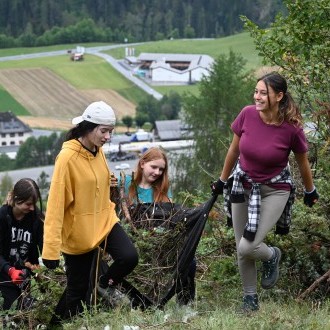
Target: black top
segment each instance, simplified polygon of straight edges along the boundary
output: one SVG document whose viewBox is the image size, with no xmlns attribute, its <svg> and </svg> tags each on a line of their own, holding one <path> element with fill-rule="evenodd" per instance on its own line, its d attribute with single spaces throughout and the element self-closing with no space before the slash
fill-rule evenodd
<svg viewBox="0 0 330 330">
<path fill-rule="evenodd" d="M 23 268 L 25 262 L 29 262 L 32 264 L 38 264 L 38 258 L 42 251 L 43 241 L 43 223 L 42 216 L 39 210 L 32 211 L 25 215 L 20 221 L 16 220 L 13 214 L 11 205 L 3 205 L 0 209 L 0 271 L 7 273 L 9 268 L 13 266 L 17 268 Z"/>
</svg>

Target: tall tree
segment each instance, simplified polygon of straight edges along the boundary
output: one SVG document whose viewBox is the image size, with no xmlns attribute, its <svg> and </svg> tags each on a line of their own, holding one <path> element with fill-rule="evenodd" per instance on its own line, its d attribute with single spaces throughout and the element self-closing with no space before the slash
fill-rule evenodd
<svg viewBox="0 0 330 330">
<path fill-rule="evenodd" d="M 39 187 L 41 195 L 43 200 L 47 200 L 47 195 L 49 190 L 50 184 L 49 179 L 49 175 L 43 171 L 42 171 L 40 175 L 37 179 L 37 183 Z"/>
<path fill-rule="evenodd" d="M 133 118 L 131 116 L 127 115 L 125 116 L 123 116 L 122 119 L 123 124 L 127 127 L 127 132 L 129 132 L 129 130 L 132 126 L 133 122 Z"/>
<path fill-rule="evenodd" d="M 281 7 L 282 0 L 247 0 L 243 2 L 238 0 L 211 0 L 207 1 L 197 0 L 144 0 L 138 1 L 96 0 L 0 0 L 0 33 L 17 38 L 25 31 L 29 22 L 32 26 L 32 33 L 39 37 L 48 31 L 56 27 L 60 29 L 66 28 L 70 25 L 75 25 L 84 19 L 91 18 L 100 29 L 109 28 L 113 31 L 118 30 L 117 36 L 132 36 L 137 40 L 154 40 L 157 35 L 170 36 L 173 31 L 178 31 L 178 37 L 184 37 L 185 29 L 190 26 L 189 36 L 193 30 L 196 37 L 216 37 L 233 33 L 242 30 L 243 23 L 238 19 L 240 14 L 251 16 L 258 23 L 262 23 L 264 27 L 272 20 L 275 14 Z M 47 38 L 39 39 L 39 44 Z M 99 39 L 103 35 L 97 35 Z M 122 41 L 122 38 L 115 41 Z"/>
<path fill-rule="evenodd" d="M 181 96 L 177 93 L 172 91 L 164 96 L 160 101 L 160 104 L 161 112 L 165 119 L 171 120 L 173 119 L 177 119 L 181 110 L 182 104 Z"/>
<path fill-rule="evenodd" d="M 136 109 L 136 117 L 141 114 L 145 114 L 148 118 L 147 121 L 151 122 L 154 126 L 155 121 L 158 120 L 162 119 L 161 112 L 161 110 L 159 106 L 159 101 L 156 100 L 153 96 L 149 95 L 144 99 L 144 100 L 139 103 Z"/>
<path fill-rule="evenodd" d="M 9 157 L 6 153 L 1 153 L 0 156 L 0 171 L 5 171 L 10 169 L 11 168 L 12 168 L 14 161 L 11 159 Z"/>
<path fill-rule="evenodd" d="M 176 172 L 177 183 L 180 188 L 193 189 L 200 189 L 208 187 L 209 182 L 218 176 L 225 155 L 232 136 L 230 125 L 242 107 L 252 102 L 252 95 L 255 82 L 250 75 L 245 69 L 245 61 L 241 55 L 231 52 L 227 55 L 222 55 L 216 60 L 211 73 L 209 77 L 204 78 L 200 84 L 198 96 L 187 94 L 183 100 L 183 112 L 184 122 L 188 125 L 195 143 L 190 153 L 181 154 L 176 161 L 177 174 Z"/>
<path fill-rule="evenodd" d="M 27 139 L 20 147 L 17 153 L 15 167 L 18 168 L 27 168 L 36 166 L 40 165 L 36 162 L 38 156 L 37 145 L 37 140 L 36 138 L 32 136 Z"/>
<path fill-rule="evenodd" d="M 322 145 L 326 145 L 326 151 L 322 148 L 318 148 L 320 152 L 326 152 L 329 154 L 328 148 L 330 141 L 330 40 L 330 19 L 330 0 L 321 0 L 317 1 L 307 0 L 298 0 L 294 1 L 284 0 L 289 14 L 285 17 L 279 15 L 273 24 L 270 29 L 262 29 L 246 17 L 242 17 L 246 27 L 250 32 L 255 42 L 256 47 L 266 64 L 274 65 L 279 67 L 287 78 L 295 93 L 296 99 L 300 101 L 302 111 L 306 119 L 312 121 L 316 124 L 319 138 L 318 142 Z"/>
<path fill-rule="evenodd" d="M 4 200 L 8 193 L 13 187 L 13 181 L 11 177 L 6 173 L 3 177 L 0 184 L 0 197 Z"/>
</svg>

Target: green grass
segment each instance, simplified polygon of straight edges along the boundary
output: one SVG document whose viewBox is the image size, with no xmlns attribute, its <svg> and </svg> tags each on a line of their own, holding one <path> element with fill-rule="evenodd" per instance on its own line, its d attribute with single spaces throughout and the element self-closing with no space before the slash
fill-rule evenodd
<svg viewBox="0 0 330 330">
<path fill-rule="evenodd" d="M 195 54 L 206 54 L 216 59 L 221 54 L 226 54 L 231 50 L 242 55 L 247 61 L 247 69 L 254 69 L 261 66 L 261 58 L 259 57 L 254 45 L 253 40 L 247 32 L 218 39 L 204 39 L 197 40 L 193 39 L 175 40 L 168 40 L 151 42 L 131 47 L 135 48 L 135 56 L 138 56 L 141 52 L 156 53 L 181 53 L 186 54 L 190 53 Z M 107 51 L 107 53 L 117 58 L 124 58 L 125 54 L 125 47 Z"/>
<path fill-rule="evenodd" d="M 267 298 L 263 301 L 258 312 L 250 315 L 244 315 L 237 313 L 241 301 L 222 299 L 222 291 L 214 291 L 212 296 L 220 298 L 217 302 L 202 299 L 195 304 L 189 307 L 185 306 L 178 306 L 173 298 L 165 307 L 163 311 L 157 309 L 144 312 L 140 310 L 131 310 L 126 306 L 112 310 L 101 309 L 94 313 L 87 313 L 86 311 L 84 316 L 65 323 L 64 329 L 69 330 L 79 329 L 83 327 L 90 329 L 103 329 L 108 325 L 114 330 L 124 329 L 124 326 L 139 327 L 139 329 L 152 329 L 181 330 L 185 329 L 226 330 L 238 329 L 253 330 L 286 330 L 290 329 L 313 330 L 318 330 L 329 329 L 330 323 L 330 316 L 329 318 L 330 306 L 328 301 L 318 306 L 310 302 L 305 302 L 297 304 L 294 300 L 283 301 L 277 297 L 273 298 Z"/>
<path fill-rule="evenodd" d="M 19 55 L 31 54 L 35 53 L 46 52 L 64 50 L 70 50 L 76 48 L 77 44 L 63 44 L 61 45 L 44 46 L 38 47 L 26 47 L 14 48 L 0 49 L 0 57 Z M 105 45 L 111 45 L 108 43 L 82 43 L 78 45 L 80 46 L 89 47 L 93 47 Z"/>
<path fill-rule="evenodd" d="M 137 104 L 146 97 L 146 93 L 137 87 L 115 70 L 103 59 L 99 57 L 91 55 L 86 55 L 84 61 L 78 62 L 73 62 L 70 60 L 68 55 L 62 55 L 60 56 L 48 57 L 24 60 L 0 62 L 0 69 L 5 69 L 14 68 L 18 69 L 31 68 L 48 68 L 78 89 L 110 89 L 114 90 L 127 99 L 135 104 Z"/>
<path fill-rule="evenodd" d="M 0 62 L 0 69 L 15 68 L 34 68 L 41 67 L 48 68 L 78 89 L 110 89 L 114 90 L 127 99 L 137 105 L 142 100 L 146 98 L 146 93 L 126 79 L 109 65 L 104 59 L 91 55 L 86 54 L 84 62 L 73 62 L 69 60 L 69 55 Z M 193 40 L 189 39 L 181 40 L 168 40 L 153 42 L 148 42 L 140 45 L 134 46 L 136 56 L 143 52 L 178 53 L 206 54 L 216 58 L 221 54 L 226 54 L 231 50 L 242 55 L 246 59 L 247 63 L 246 68 L 250 70 L 261 66 L 261 60 L 258 56 L 252 40 L 248 33 L 241 33 L 236 35 L 218 39 Z M 27 48 L 3 49 L 0 50 L 0 57 L 12 55 L 17 55 L 60 50 L 71 49 L 77 45 L 57 45 L 55 46 Z M 198 84 L 186 86 L 151 86 L 156 90 L 162 94 L 168 94 L 171 90 L 181 94 L 189 92 L 194 94 L 198 92 Z M 105 52 L 117 58 L 124 58 L 125 54 L 125 45 L 122 47 Z M 12 102 L 12 98 L 8 95 L 2 94 L 2 103 L 8 103 Z M 110 44 L 93 43 L 88 44 L 81 44 L 81 46 L 90 47 Z"/>
<path fill-rule="evenodd" d="M 254 70 L 261 66 L 262 66 L 262 59 L 259 57 L 254 45 L 253 40 L 247 32 L 218 39 L 205 39 L 196 40 L 192 39 L 176 40 L 168 40 L 151 42 L 131 47 L 135 49 L 135 56 L 138 56 L 141 52 L 152 53 L 172 53 L 195 54 L 207 54 L 215 59 L 222 54 L 228 54 L 230 50 L 241 55 L 246 61 L 246 70 Z M 180 94 L 187 92 L 197 94 L 198 90 L 198 84 L 191 86 L 151 86 L 156 90 L 162 94 L 166 94 L 170 91 L 174 91 Z M 125 45 L 124 47 L 112 49 L 104 52 L 118 59 L 121 59 L 125 57 Z"/>
<path fill-rule="evenodd" d="M 201 277 L 196 277 L 197 283 L 196 300 L 190 306 L 181 306 L 177 304 L 175 295 L 162 309 L 151 308 L 145 312 L 138 309 L 131 309 L 128 299 L 124 299 L 122 304 L 113 309 L 98 305 L 91 311 L 86 311 L 80 316 L 64 322 L 63 329 L 68 330 L 85 329 L 104 329 L 108 325 L 113 330 L 131 329 L 180 330 L 192 329 L 219 330 L 234 330 L 238 329 L 251 330 L 319 330 L 330 329 L 330 300 L 325 298 L 318 301 L 313 300 L 296 301 L 296 297 L 279 285 L 271 290 L 259 289 L 259 311 L 248 315 L 240 313 L 240 307 L 242 303 L 241 282 L 224 283 L 223 278 L 212 280 L 207 272 Z M 29 318 L 34 321 L 38 320 L 43 323 L 47 323 L 57 302 L 57 296 L 61 295 L 62 290 L 56 281 L 56 288 L 50 284 L 54 280 L 59 281 L 58 275 L 52 279 L 53 273 L 48 273 L 47 279 L 51 279 L 50 283 L 44 283 L 48 293 L 44 298 L 45 306 L 41 295 L 38 307 L 34 310 L 29 312 Z M 37 297 L 37 292 L 33 290 L 33 295 Z M 23 326 L 19 329 L 29 329 Z"/>
<path fill-rule="evenodd" d="M 173 91 L 181 95 L 187 92 L 194 94 L 197 94 L 198 92 L 198 84 L 195 84 L 193 85 L 172 86 L 151 86 L 160 93 L 166 95 L 164 94 L 168 94 L 171 91 Z"/>
<path fill-rule="evenodd" d="M 0 106 L 0 112 L 4 112 L 11 111 L 17 115 L 30 115 L 30 113 L 18 102 L 0 85 L 0 101 L 1 99 Z"/>
</svg>

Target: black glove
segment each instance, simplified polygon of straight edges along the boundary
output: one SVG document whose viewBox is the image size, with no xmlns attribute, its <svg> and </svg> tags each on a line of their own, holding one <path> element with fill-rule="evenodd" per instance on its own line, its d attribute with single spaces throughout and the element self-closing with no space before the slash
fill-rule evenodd
<svg viewBox="0 0 330 330">
<path fill-rule="evenodd" d="M 59 267 L 59 260 L 54 260 L 42 259 L 43 264 L 49 269 L 57 269 L 55 268 Z"/>
<path fill-rule="evenodd" d="M 315 187 L 314 190 L 310 192 L 304 192 L 304 204 L 310 207 L 311 207 L 317 202 L 319 198 L 319 193 L 318 195 L 317 191 Z"/>
<path fill-rule="evenodd" d="M 212 195 L 216 195 L 223 194 L 223 189 L 226 182 L 223 181 L 219 178 L 218 180 L 213 182 L 210 186 L 212 191 Z"/>
</svg>

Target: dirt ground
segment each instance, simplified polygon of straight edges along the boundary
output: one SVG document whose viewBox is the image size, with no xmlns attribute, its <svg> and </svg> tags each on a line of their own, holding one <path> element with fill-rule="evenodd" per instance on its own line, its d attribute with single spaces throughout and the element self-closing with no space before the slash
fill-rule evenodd
<svg viewBox="0 0 330 330">
<path fill-rule="evenodd" d="M 44 129 L 66 130 L 71 128 L 72 126 L 70 119 L 66 120 L 57 119 L 46 117 L 22 116 L 18 116 L 19 119 L 23 122 L 31 127 L 31 128 Z"/>
<path fill-rule="evenodd" d="M 72 127 L 71 122 L 72 118 L 81 114 L 88 104 L 94 101 L 103 100 L 112 106 L 119 121 L 125 115 L 135 116 L 135 105 L 128 101 L 113 90 L 101 90 L 97 89 L 87 90 L 78 90 L 48 69 L 44 68 L 34 68 L 32 69 L 8 69 L 0 71 L 0 84 L 20 103 L 30 112 L 31 116 L 19 116 L 21 120 L 33 128 L 45 128 L 49 129 L 53 128 L 62 129 L 66 129 Z"/>
</svg>

